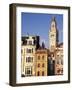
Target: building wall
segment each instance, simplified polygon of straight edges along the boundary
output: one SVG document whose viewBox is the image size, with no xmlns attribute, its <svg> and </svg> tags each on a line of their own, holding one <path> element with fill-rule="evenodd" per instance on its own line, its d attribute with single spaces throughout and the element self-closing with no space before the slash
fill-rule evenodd
<svg viewBox="0 0 72 90">
<path fill-rule="evenodd" d="M 55 66 L 55 74 L 58 75 L 63 75 L 63 48 L 59 47 L 61 48 L 57 48 L 56 50 L 56 54 L 55 59 L 56 57 Z"/>
<path fill-rule="evenodd" d="M 25 70 L 27 66 L 28 67 L 32 68 L 32 75 L 35 75 L 35 67 L 34 69 L 35 65 L 35 52 L 36 46 L 31 46 L 27 45 L 29 46 L 25 45 L 27 46 L 22 46 L 22 51 L 23 49 L 22 53 L 23 51 L 22 56 L 22 74 L 26 75 L 25 74 Z M 28 54 L 27 49 L 30 49 L 34 51 L 30 53 L 29 52 Z M 32 58 L 30 60 L 26 60 L 29 58 Z"/>
<path fill-rule="evenodd" d="M 36 48 L 37 44 L 38 43 L 33 42 L 35 41 L 35 37 L 33 36 L 29 36 L 24 38 L 23 38 L 22 51 L 21 49 L 22 55 L 22 59 L 21 68 L 21 72 L 22 76 L 35 76 L 35 53 L 37 46 Z"/>
<path fill-rule="evenodd" d="M 37 50 L 36 53 L 36 76 L 47 76 L 48 65 L 46 64 L 48 63 L 47 56 L 47 50 Z"/>
</svg>

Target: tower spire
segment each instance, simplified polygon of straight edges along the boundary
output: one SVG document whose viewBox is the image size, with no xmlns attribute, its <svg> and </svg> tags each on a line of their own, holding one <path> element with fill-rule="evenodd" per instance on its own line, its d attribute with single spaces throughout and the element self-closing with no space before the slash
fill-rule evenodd
<svg viewBox="0 0 72 90">
<path fill-rule="evenodd" d="M 56 23 L 55 16 L 52 16 L 52 21 L 55 21 Z"/>
<path fill-rule="evenodd" d="M 56 47 L 58 42 L 57 43 L 58 39 L 58 33 L 57 28 L 56 19 L 54 15 L 51 20 L 52 20 L 51 23 L 51 25 L 49 35 L 49 46 L 51 51 L 53 52 Z"/>
<path fill-rule="evenodd" d="M 57 25 L 55 16 L 52 16 L 51 26 L 51 30 L 54 30 L 54 28 L 57 28 Z"/>
</svg>

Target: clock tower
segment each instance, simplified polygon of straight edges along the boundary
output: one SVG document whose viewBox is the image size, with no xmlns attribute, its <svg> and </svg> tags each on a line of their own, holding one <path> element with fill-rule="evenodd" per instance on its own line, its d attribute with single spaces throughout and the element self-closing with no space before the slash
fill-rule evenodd
<svg viewBox="0 0 72 90">
<path fill-rule="evenodd" d="M 57 46 L 58 42 L 58 34 L 57 25 L 55 17 L 52 17 L 51 26 L 50 25 L 49 38 L 49 47 L 51 52 L 53 52 Z"/>
</svg>

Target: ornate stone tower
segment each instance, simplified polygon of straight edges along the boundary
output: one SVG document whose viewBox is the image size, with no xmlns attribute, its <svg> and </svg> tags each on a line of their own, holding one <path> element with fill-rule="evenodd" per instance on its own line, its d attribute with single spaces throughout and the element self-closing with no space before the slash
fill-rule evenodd
<svg viewBox="0 0 72 90">
<path fill-rule="evenodd" d="M 58 43 L 58 34 L 57 25 L 55 17 L 52 17 L 51 26 L 50 25 L 49 38 L 49 47 L 51 52 L 55 52 L 54 51 Z"/>
</svg>

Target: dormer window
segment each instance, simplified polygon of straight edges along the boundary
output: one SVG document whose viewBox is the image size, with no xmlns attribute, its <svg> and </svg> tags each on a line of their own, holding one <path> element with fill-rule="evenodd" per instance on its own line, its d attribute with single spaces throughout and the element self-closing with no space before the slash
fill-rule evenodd
<svg viewBox="0 0 72 90">
<path fill-rule="evenodd" d="M 32 41 L 29 41 L 29 45 L 32 45 Z"/>
</svg>

